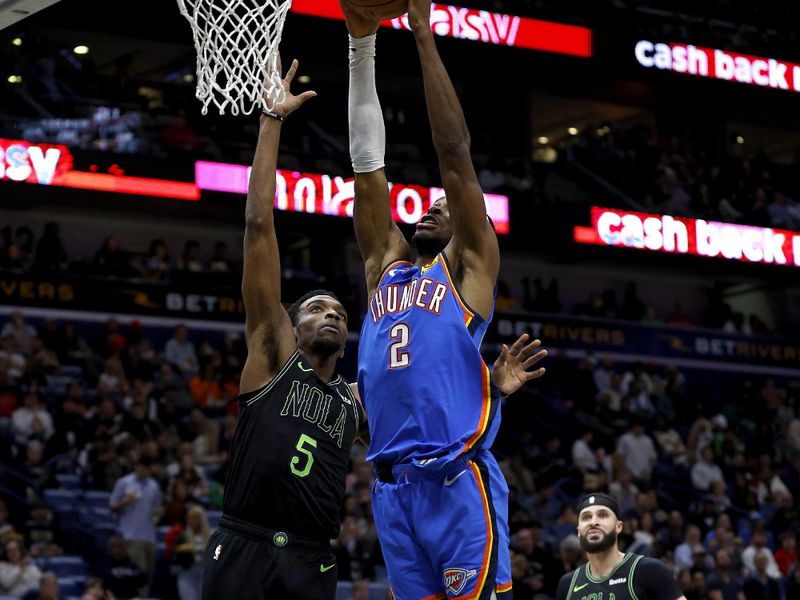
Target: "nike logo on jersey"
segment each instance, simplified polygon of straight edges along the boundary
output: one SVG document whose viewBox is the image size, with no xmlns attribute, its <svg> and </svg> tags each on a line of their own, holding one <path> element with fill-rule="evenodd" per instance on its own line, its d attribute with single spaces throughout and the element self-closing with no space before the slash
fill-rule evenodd
<svg viewBox="0 0 800 600">
<path fill-rule="evenodd" d="M 349 405 L 353 404 L 351 402 L 351 401 L 342 394 L 337 390 L 337 392 L 342 400 L 344 402 Z"/>
<path fill-rule="evenodd" d="M 617 579 L 610 579 L 609 581 L 609 585 L 614 585 L 622 583 L 626 583 L 627 579 L 628 578 L 619 578 Z"/>
<path fill-rule="evenodd" d="M 298 363 L 297 364 L 299 369 L 305 372 L 310 372 L 314 370 L 311 368 L 305 368 L 303 365 L 302 361 L 298 361 Z"/>
<path fill-rule="evenodd" d="M 586 583 L 579 586 L 575 586 L 573 592 L 577 592 L 581 590 L 589 585 L 590 584 Z"/>
<path fill-rule="evenodd" d="M 321 573 L 325 573 L 327 572 L 336 566 L 336 562 L 326 567 L 327 566 L 321 564 L 320 567 L 320 571 Z"/>
<path fill-rule="evenodd" d="M 451 478 L 446 477 L 444 480 L 444 486 L 447 487 L 451 486 L 457 480 L 468 471 L 465 469 L 453 477 Z"/>
</svg>

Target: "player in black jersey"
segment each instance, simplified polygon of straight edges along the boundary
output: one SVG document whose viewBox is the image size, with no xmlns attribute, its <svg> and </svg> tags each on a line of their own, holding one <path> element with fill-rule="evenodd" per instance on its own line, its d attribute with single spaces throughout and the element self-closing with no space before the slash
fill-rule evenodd
<svg viewBox="0 0 800 600">
<path fill-rule="evenodd" d="M 356 391 L 335 372 L 336 362 L 343 352 L 347 337 L 347 313 L 333 293 L 318 289 L 300 298 L 287 312 L 280 302 L 280 263 L 272 213 L 278 148 L 282 120 L 315 94 L 311 91 L 295 96 L 289 88 L 298 66 L 295 60 L 283 81 L 287 98 L 262 118 L 247 201 L 242 292 L 245 304 L 248 354 L 240 381 L 239 418 L 232 446 L 220 525 L 206 548 L 203 600 L 331 600 L 335 598 L 337 571 L 329 540 L 338 536 L 350 447 L 359 434 L 365 437 L 365 416 Z M 544 370 L 533 367 L 546 353 L 538 350 L 538 340 L 526 345 L 527 335 L 502 352 L 495 365 L 494 380 L 499 390 L 508 395 L 531 379 L 541 376 Z"/>
<path fill-rule="evenodd" d="M 658 560 L 630 553 L 623 554 L 617 547 L 617 538 L 623 527 L 617 502 L 613 497 L 603 494 L 590 494 L 583 497 L 578 506 L 579 513 L 577 530 L 581 545 L 588 557 L 588 563 L 563 576 L 559 583 L 556 596 L 557 600 L 686 600 L 668 569 Z"/>
<path fill-rule="evenodd" d="M 337 572 L 329 541 L 338 535 L 340 509 L 351 446 L 365 417 L 347 383 L 334 370 L 347 340 L 347 316 L 344 308 L 332 293 L 320 290 L 304 296 L 287 312 L 281 304 L 281 271 L 273 217 L 278 146 L 283 119 L 316 94 L 310 91 L 295 96 L 289 89 L 299 64 L 294 60 L 283 81 L 285 99 L 262 117 L 247 199 L 242 292 L 245 305 L 248 355 L 240 380 L 239 419 L 232 446 L 223 504 L 223 517 L 206 550 L 203 600 L 327 599 L 335 596 Z"/>
</svg>

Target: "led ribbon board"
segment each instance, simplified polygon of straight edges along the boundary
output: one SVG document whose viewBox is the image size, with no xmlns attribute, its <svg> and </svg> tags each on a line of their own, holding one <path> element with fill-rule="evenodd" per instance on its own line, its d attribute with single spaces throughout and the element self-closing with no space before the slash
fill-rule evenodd
<svg viewBox="0 0 800 600">
<path fill-rule="evenodd" d="M 275 208 L 286 211 L 345 217 L 353 217 L 354 180 L 350 178 L 285 170 L 277 170 Z M 390 183 L 392 212 L 394 220 L 400 223 L 416 224 L 429 208 L 430 204 L 445 194 L 442 188 Z M 196 186 L 203 190 L 241 194 L 247 193 L 251 167 L 232 164 L 198 161 L 195 170 Z M 510 228 L 508 198 L 501 195 L 485 194 L 487 213 L 493 220 L 497 233 L 508 234 Z"/>
<path fill-rule="evenodd" d="M 756 263 L 800 267 L 800 233 L 791 231 L 663 215 L 641 213 L 607 208 L 591 207 L 591 227 L 578 226 L 574 228 L 574 240 L 579 243 L 628 248 L 664 253 L 690 255 Z"/>
<path fill-rule="evenodd" d="M 636 44 L 634 52 L 637 61 L 641 66 L 701 77 L 753 85 L 761 87 L 796 92 L 800 92 L 800 64 L 771 58 L 758 57 L 717 49 L 704 48 L 692 45 L 671 43 L 657 43 L 642 39 Z"/>
<path fill-rule="evenodd" d="M 66 146 L 34 143 L 21 140 L 0 139 L 0 181 L 4 180 L 22 183 L 120 193 L 198 202 L 204 190 L 246 195 L 251 168 L 243 165 L 199 161 L 195 163 L 195 182 L 186 182 L 127 176 L 119 174 L 75 171 L 72 153 Z M 278 170 L 276 179 L 277 187 L 274 207 L 279 210 L 352 218 L 354 195 L 354 179 L 336 176 L 283 170 Z M 441 188 L 404 184 L 390 184 L 393 217 L 399 223 L 416 224 L 425 213 L 432 202 L 445 194 Z M 493 220 L 497 234 L 508 234 L 510 229 L 508 196 L 485 194 L 487 213 Z"/>
<path fill-rule="evenodd" d="M 182 182 L 90 172 L 82 172 L 73 170 L 73 158 L 67 146 L 33 143 L 21 140 L 0 139 L 0 180 L 5 180 L 45 185 L 83 189 L 195 201 L 200 199 L 200 192 L 193 183 Z"/>
<path fill-rule="evenodd" d="M 433 4 L 431 11 L 431 27 L 433 32 L 440 36 L 504 46 L 529 49 L 588 58 L 592 56 L 592 30 L 588 28 L 474 9 L 463 8 L 444 4 Z M 337 0 L 293 0 L 291 10 L 298 14 L 334 19 L 345 20 Z M 385 27 L 409 30 L 407 15 L 381 23 Z"/>
</svg>

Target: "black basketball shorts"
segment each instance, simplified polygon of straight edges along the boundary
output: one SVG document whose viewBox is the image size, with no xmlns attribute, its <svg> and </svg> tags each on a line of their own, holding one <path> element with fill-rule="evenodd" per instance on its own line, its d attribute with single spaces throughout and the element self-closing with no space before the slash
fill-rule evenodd
<svg viewBox="0 0 800 600">
<path fill-rule="evenodd" d="M 203 581 L 203 600 L 335 600 L 337 585 L 337 566 L 328 542 L 298 537 L 285 532 L 268 530 L 224 516 L 217 531 L 211 536 L 206 550 Z"/>
</svg>

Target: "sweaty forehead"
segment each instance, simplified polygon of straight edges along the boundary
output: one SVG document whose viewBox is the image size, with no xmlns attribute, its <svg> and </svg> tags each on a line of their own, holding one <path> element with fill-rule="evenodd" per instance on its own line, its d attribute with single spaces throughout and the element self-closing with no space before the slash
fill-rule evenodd
<svg viewBox="0 0 800 600">
<path fill-rule="evenodd" d="M 301 310 L 306 308 L 312 304 L 318 302 L 327 305 L 333 305 L 339 307 L 343 309 L 343 305 L 339 301 L 329 295 L 320 295 L 314 296 L 306 300 L 300 307 Z"/>
</svg>

